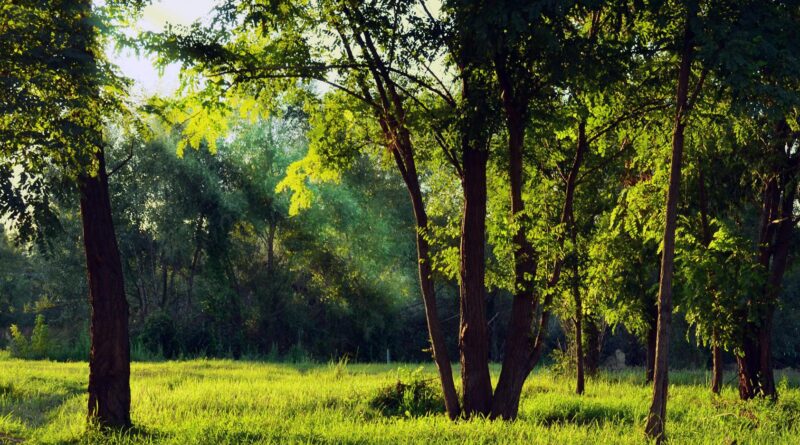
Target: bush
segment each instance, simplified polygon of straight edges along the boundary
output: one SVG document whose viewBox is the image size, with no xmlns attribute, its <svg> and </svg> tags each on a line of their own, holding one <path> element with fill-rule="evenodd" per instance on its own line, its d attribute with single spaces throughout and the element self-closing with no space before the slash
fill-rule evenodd
<svg viewBox="0 0 800 445">
<path fill-rule="evenodd" d="M 28 359 L 42 359 L 50 357 L 54 349 L 54 345 L 50 338 L 49 329 L 42 314 L 38 314 L 36 318 L 32 334 L 30 339 L 26 338 L 20 329 L 15 325 L 10 326 L 11 340 L 9 349 L 12 357 Z"/>
<path fill-rule="evenodd" d="M 396 383 L 383 388 L 370 402 L 370 407 L 379 411 L 385 416 L 418 417 L 444 412 L 444 400 L 435 382 L 436 379 L 423 379 L 421 375 L 421 369 L 410 374 L 408 384 L 399 379 Z"/>
<path fill-rule="evenodd" d="M 10 328 L 11 340 L 9 346 L 10 356 L 18 358 L 26 358 L 30 353 L 30 345 L 28 340 L 20 330 L 16 324 L 12 324 Z"/>
</svg>

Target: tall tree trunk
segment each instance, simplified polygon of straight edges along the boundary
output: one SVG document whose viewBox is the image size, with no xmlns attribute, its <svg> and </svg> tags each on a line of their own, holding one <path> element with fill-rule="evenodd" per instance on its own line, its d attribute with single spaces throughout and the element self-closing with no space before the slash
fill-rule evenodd
<svg viewBox="0 0 800 445">
<path fill-rule="evenodd" d="M 452 372 L 452 368 L 447 349 L 444 334 L 442 330 L 436 302 L 433 274 L 430 256 L 430 247 L 426 238 L 428 227 L 428 218 L 426 213 L 410 144 L 407 136 L 401 140 L 407 141 L 408 145 L 400 156 L 396 159 L 404 172 L 403 176 L 411 200 L 415 218 L 418 272 L 426 319 L 431 347 L 431 352 L 438 371 L 443 391 L 446 410 L 451 420 L 460 417 L 461 411 Z"/>
<path fill-rule="evenodd" d="M 375 113 L 389 148 L 393 154 L 398 170 L 405 183 L 410 196 L 415 217 L 418 270 L 432 354 L 438 370 L 445 400 L 445 406 L 449 417 L 454 420 L 462 414 L 453 378 L 451 365 L 437 309 L 430 256 L 430 248 L 426 239 L 428 222 L 415 164 L 414 149 L 408 130 L 404 126 L 406 112 L 403 104 L 403 100 L 391 78 L 389 71 L 379 54 L 368 33 L 363 31 L 359 25 L 353 28 L 353 37 L 361 49 L 378 93 L 378 100 L 374 99 L 369 85 L 364 77 L 358 78 L 358 84 L 367 102 L 372 105 L 380 102 L 382 110 Z M 352 63 L 357 62 L 344 29 L 337 29 L 348 58 Z M 364 22 L 357 8 L 352 11 L 346 6 L 343 11 L 355 23 Z"/>
<path fill-rule="evenodd" d="M 113 223 L 103 149 L 99 148 L 95 156 L 100 166 L 96 176 L 83 175 L 79 180 L 81 214 L 83 229 L 83 240 L 85 249 L 91 310 L 91 321 L 90 336 L 91 340 L 88 413 L 90 418 L 95 418 L 101 425 L 111 427 L 127 427 L 131 426 L 130 411 L 130 358 L 128 306 L 124 289 L 122 266 Z"/>
<path fill-rule="evenodd" d="M 688 94 L 693 52 L 693 37 L 691 23 L 696 15 L 698 6 L 696 0 L 688 3 L 684 29 L 683 46 L 680 58 L 680 68 L 678 77 L 676 99 L 677 107 L 672 142 L 672 156 L 666 206 L 666 221 L 663 240 L 661 269 L 659 288 L 658 313 L 653 397 L 646 424 L 646 434 L 660 442 L 665 439 L 665 427 L 668 386 L 668 358 L 672 303 L 672 284 L 674 261 L 675 235 L 680 187 L 685 121 L 688 110 Z"/>
<path fill-rule="evenodd" d="M 533 287 L 533 278 L 536 274 L 535 252 L 526 236 L 527 223 L 523 216 L 524 206 L 522 199 L 524 127 L 525 111 L 513 103 L 513 93 L 507 78 L 500 75 L 504 90 L 503 97 L 508 129 L 509 164 L 512 218 L 518 225 L 513 237 L 514 249 L 514 292 L 501 371 L 492 403 L 492 418 L 514 419 L 517 415 L 522 387 L 531 370 L 529 358 L 534 349 L 533 324 L 537 304 Z M 503 74 L 503 70 L 498 67 L 498 73 Z"/>
<path fill-rule="evenodd" d="M 485 226 L 487 195 L 486 168 L 488 157 L 488 148 L 473 147 L 471 143 L 465 143 L 463 147 L 463 166 L 464 176 L 462 180 L 464 199 L 460 252 L 461 265 L 460 270 L 460 321 L 459 344 L 461 353 L 463 408 L 467 417 L 477 414 L 488 415 L 491 409 L 492 397 L 492 389 L 488 364 L 488 346 L 484 274 L 485 274 Z"/>
</svg>

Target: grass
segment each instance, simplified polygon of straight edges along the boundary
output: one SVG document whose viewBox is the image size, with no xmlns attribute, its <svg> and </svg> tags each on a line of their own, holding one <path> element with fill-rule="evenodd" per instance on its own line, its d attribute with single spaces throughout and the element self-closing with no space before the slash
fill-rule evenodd
<svg viewBox="0 0 800 445">
<path fill-rule="evenodd" d="M 518 422 L 494 422 L 483 420 L 451 422 L 441 413 L 416 417 L 387 415 L 370 402 L 400 379 L 409 379 L 416 365 L 405 365 L 405 371 L 394 365 L 361 364 L 297 365 L 221 360 L 201 360 L 132 364 L 132 418 L 137 427 L 126 433 L 103 434 L 85 424 L 87 364 L 14 360 L 0 354 L 0 443 L 161 443 L 168 444 L 313 443 L 361 444 L 378 443 L 472 443 L 635 444 L 646 443 L 642 428 L 652 390 L 643 383 L 639 370 L 609 373 L 588 381 L 585 396 L 573 395 L 573 380 L 538 369 L 525 386 Z M 781 396 L 778 402 L 759 401 L 739 402 L 733 386 L 726 387 L 721 397 L 713 397 L 708 390 L 708 374 L 700 371 L 684 371 L 671 374 L 668 429 L 671 444 L 800 444 L 800 374 L 779 372 Z M 415 377 L 436 378 L 432 366 L 425 366 Z"/>
</svg>

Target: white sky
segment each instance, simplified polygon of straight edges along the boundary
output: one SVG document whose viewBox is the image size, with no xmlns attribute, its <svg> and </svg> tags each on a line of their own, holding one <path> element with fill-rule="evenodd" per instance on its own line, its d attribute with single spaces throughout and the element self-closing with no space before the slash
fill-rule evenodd
<svg viewBox="0 0 800 445">
<path fill-rule="evenodd" d="M 109 54 L 111 61 L 117 65 L 124 76 L 134 80 L 135 85 L 132 92 L 133 96 L 147 96 L 155 94 L 168 95 L 174 92 L 178 85 L 179 66 L 174 64 L 164 70 L 163 76 L 159 76 L 158 72 L 146 55 L 138 56 L 131 51 L 126 50 L 120 53 L 113 52 Z M 136 25 L 141 31 L 162 31 L 166 24 L 181 25 L 188 25 L 197 20 L 208 16 L 217 0 L 164 0 L 155 1 L 143 11 L 142 17 Z"/>
</svg>

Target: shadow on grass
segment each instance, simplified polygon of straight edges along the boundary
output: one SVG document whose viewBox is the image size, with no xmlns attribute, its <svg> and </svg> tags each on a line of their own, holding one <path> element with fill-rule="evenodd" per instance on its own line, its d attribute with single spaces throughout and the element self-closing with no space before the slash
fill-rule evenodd
<svg viewBox="0 0 800 445">
<path fill-rule="evenodd" d="M 587 425 L 602 425 L 607 423 L 620 424 L 633 424 L 635 420 L 632 410 L 625 408 L 604 406 L 584 403 L 585 404 L 572 404 L 560 406 L 551 411 L 541 411 L 529 413 L 525 415 L 526 420 L 537 422 L 547 426 L 562 424 Z"/>
<path fill-rule="evenodd" d="M 47 423 L 50 417 L 50 413 L 72 398 L 85 392 L 86 388 L 79 385 L 58 380 L 58 390 L 51 393 L 27 390 L 24 386 L 19 386 L 12 383 L 0 385 L 0 416 L 8 416 L 18 420 L 29 428 L 37 428 Z M 35 377 L 30 379 L 50 382 L 50 380 Z"/>
</svg>

